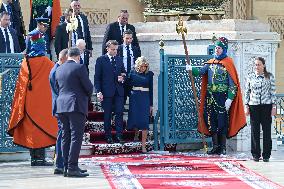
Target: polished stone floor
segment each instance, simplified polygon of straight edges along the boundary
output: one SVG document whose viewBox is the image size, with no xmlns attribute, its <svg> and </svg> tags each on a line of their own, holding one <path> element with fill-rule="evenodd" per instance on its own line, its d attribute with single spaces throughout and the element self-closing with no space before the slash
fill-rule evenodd
<svg viewBox="0 0 284 189">
<path fill-rule="evenodd" d="M 99 166 L 95 166 L 81 165 L 81 168 L 88 169 L 90 176 L 86 178 L 67 178 L 62 176 L 54 175 L 52 167 L 30 167 L 29 162 L 25 161 L 26 162 L 12 162 L 0 163 L 0 188 L 7 189 L 107 189 L 111 188 L 108 183 L 103 174 Z M 283 186 L 284 189 L 284 147 L 280 147 L 277 151 L 273 151 L 271 156 L 270 162 L 266 163 L 261 161 L 259 162 L 255 162 L 251 160 L 243 161 L 242 162 L 245 166 L 273 181 Z M 237 156 L 250 157 L 250 155 L 246 153 L 239 153 L 237 154 L 229 154 L 232 156 Z"/>
</svg>

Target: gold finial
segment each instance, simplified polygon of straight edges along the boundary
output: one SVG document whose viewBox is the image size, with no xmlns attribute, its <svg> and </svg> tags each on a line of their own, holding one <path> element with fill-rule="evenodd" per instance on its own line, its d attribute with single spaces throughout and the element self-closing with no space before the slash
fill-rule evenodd
<svg viewBox="0 0 284 189">
<path fill-rule="evenodd" d="M 203 149 L 206 154 L 208 152 L 208 148 L 205 142 L 204 147 Z"/>
<path fill-rule="evenodd" d="M 214 32 L 211 40 L 215 45 L 215 43 L 218 39 L 215 35 L 215 34 Z"/>
<path fill-rule="evenodd" d="M 74 9 L 71 17 L 70 15 L 70 23 L 67 23 L 67 24 L 66 28 L 67 32 L 72 32 L 76 30 L 78 26 L 78 20 L 75 15 L 74 11 Z"/>
<path fill-rule="evenodd" d="M 163 49 L 164 45 L 165 45 L 163 39 L 163 35 L 162 35 L 159 43 L 160 49 Z"/>
<path fill-rule="evenodd" d="M 176 32 L 179 34 L 185 34 L 183 33 L 187 34 L 187 29 L 183 24 L 182 16 L 181 18 L 178 14 L 178 19 L 179 19 L 178 23 L 176 25 Z"/>
</svg>

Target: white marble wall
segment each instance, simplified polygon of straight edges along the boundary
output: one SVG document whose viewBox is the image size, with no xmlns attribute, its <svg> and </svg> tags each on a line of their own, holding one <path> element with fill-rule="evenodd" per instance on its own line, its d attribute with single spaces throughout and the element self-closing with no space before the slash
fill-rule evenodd
<svg viewBox="0 0 284 189">
<path fill-rule="evenodd" d="M 192 21 L 186 22 L 188 33 L 186 39 L 190 55 L 206 55 L 208 45 L 213 43 L 211 40 L 214 35 L 217 37 L 226 36 L 229 40 L 229 46 L 228 55 L 234 59 L 235 65 L 239 74 L 242 90 L 244 92 L 245 81 L 247 74 L 252 71 L 253 61 L 255 57 L 260 56 L 265 57 L 268 71 L 275 73 L 275 54 L 281 37 L 276 32 L 270 32 L 269 26 L 256 20 L 229 20 L 205 21 Z M 160 61 L 159 50 L 159 42 L 162 37 L 165 44 L 165 54 L 184 54 L 184 51 L 181 36 L 175 32 L 175 22 L 167 21 L 169 22 L 141 23 L 135 24 L 142 52 L 142 54 L 148 58 L 151 68 L 155 74 L 154 92 L 155 100 L 154 98 L 155 109 L 157 106 L 157 77 L 159 73 L 159 65 Z M 240 151 L 250 151 L 250 128 L 249 124 L 235 137 L 229 141 L 229 149 Z M 105 26 L 99 26 L 99 28 L 93 28 L 92 31 L 93 36 L 94 58 L 90 65 L 91 72 L 90 77 L 93 81 L 94 66 L 95 64 L 94 59 L 101 55 L 101 46 L 103 34 Z M 273 136 L 273 149 L 276 149 L 276 143 L 275 136 Z"/>
</svg>

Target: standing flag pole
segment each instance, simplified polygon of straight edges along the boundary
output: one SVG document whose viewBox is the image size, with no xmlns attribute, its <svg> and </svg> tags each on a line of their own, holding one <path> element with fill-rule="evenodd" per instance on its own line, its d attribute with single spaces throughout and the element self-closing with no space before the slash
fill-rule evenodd
<svg viewBox="0 0 284 189">
<path fill-rule="evenodd" d="M 181 17 L 179 15 L 178 17 L 179 21 L 178 22 L 176 25 L 176 30 L 178 34 L 181 34 L 184 48 L 186 59 L 186 64 L 190 65 L 190 60 L 187 45 L 186 46 L 185 34 L 187 34 L 187 28 L 183 25 L 183 21 Z M 199 110 L 199 106 L 196 89 L 195 87 L 193 75 L 191 70 L 188 71 L 188 72 L 190 79 L 191 83 L 196 107 L 198 113 Z M 202 132 L 202 140 L 204 148 L 204 151 L 207 152 L 207 145 L 206 143 L 204 134 Z M 201 117 L 199 113 L 198 114 L 198 123 L 201 127 L 202 124 Z"/>
</svg>

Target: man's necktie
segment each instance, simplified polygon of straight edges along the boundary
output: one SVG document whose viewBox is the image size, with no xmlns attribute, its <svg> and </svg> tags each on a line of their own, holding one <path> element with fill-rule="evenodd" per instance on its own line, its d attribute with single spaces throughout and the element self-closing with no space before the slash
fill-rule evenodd
<svg viewBox="0 0 284 189">
<path fill-rule="evenodd" d="M 121 26 L 121 35 L 123 39 L 124 27 L 125 26 Z"/>
<path fill-rule="evenodd" d="M 7 53 L 11 53 L 10 42 L 7 28 L 4 29 L 5 34 L 6 42 L 5 40 L 6 44 L 6 51 Z"/>
<path fill-rule="evenodd" d="M 74 47 L 76 46 L 77 38 L 77 33 L 74 29 L 72 35 L 72 45 L 71 43 L 72 47 Z"/>
<path fill-rule="evenodd" d="M 115 57 L 111 57 L 111 63 L 113 67 L 115 73 L 116 68 Z"/>
<path fill-rule="evenodd" d="M 81 54 L 80 57 L 80 64 L 84 64 L 84 62 L 83 58 L 84 54 Z"/>
<path fill-rule="evenodd" d="M 126 46 L 127 54 L 127 73 L 129 73 L 131 69 L 131 57 L 129 45 Z"/>
</svg>

